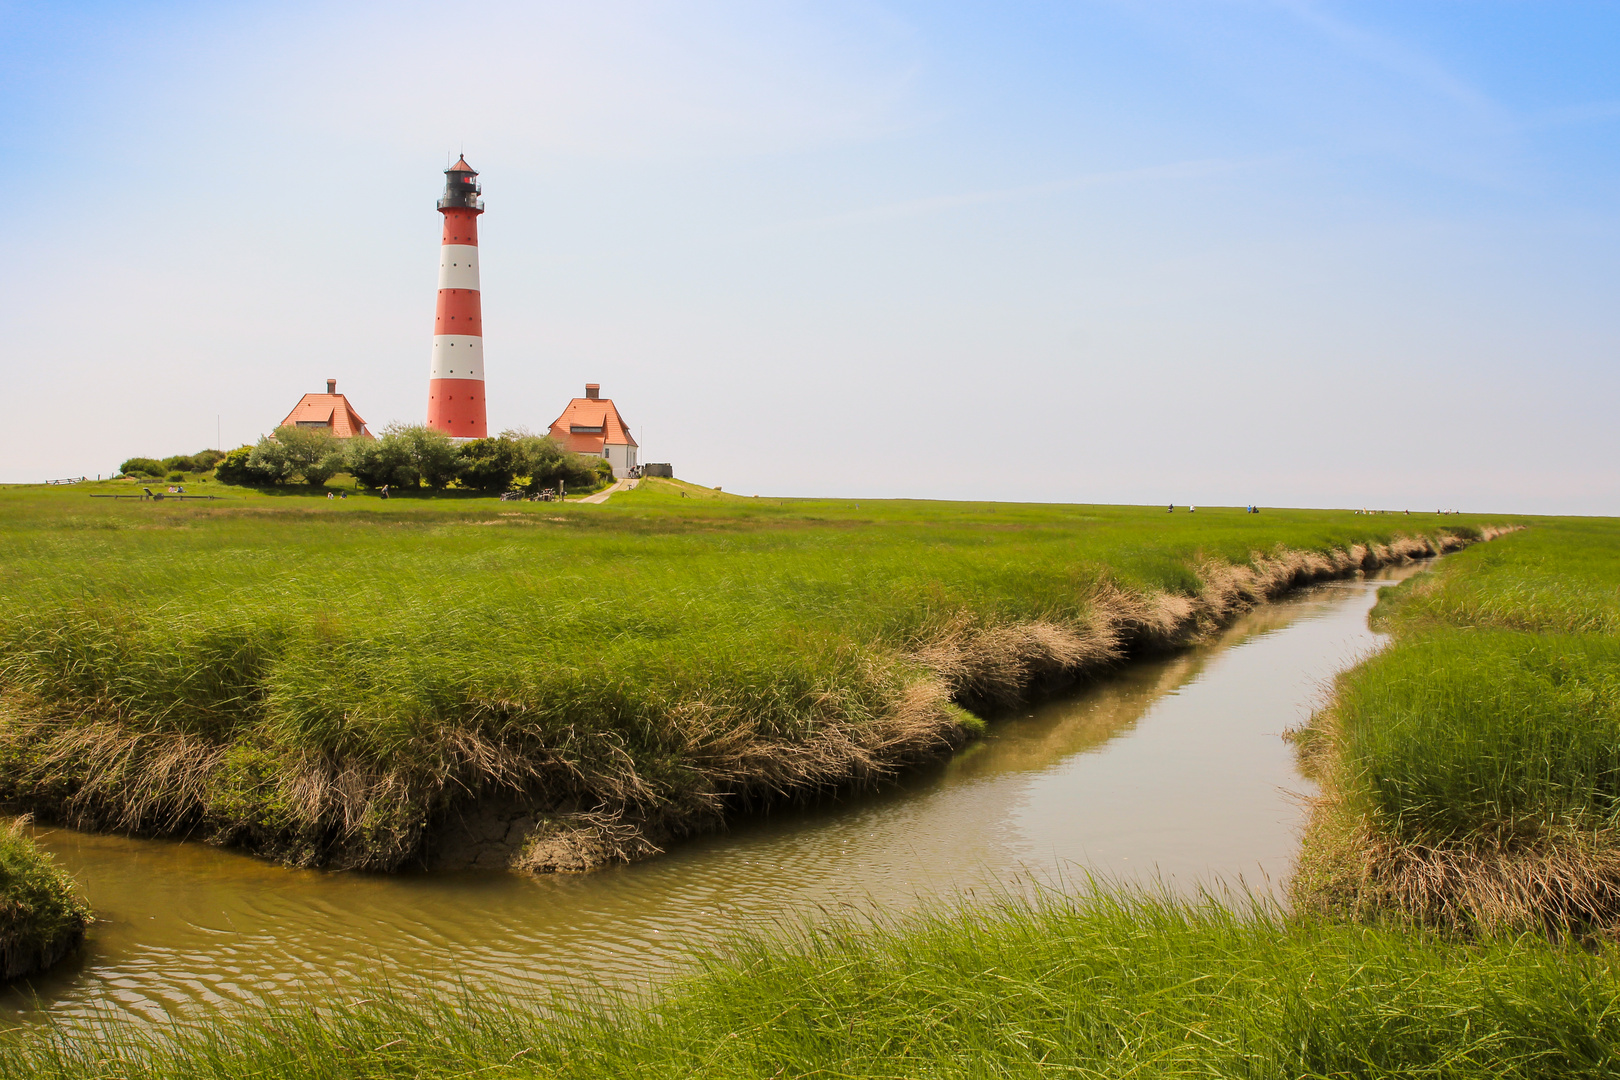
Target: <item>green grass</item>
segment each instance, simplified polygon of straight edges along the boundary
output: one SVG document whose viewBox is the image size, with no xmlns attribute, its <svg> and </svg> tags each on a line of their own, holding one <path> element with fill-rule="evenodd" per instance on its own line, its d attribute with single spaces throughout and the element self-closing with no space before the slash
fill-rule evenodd
<svg viewBox="0 0 1620 1080">
<path fill-rule="evenodd" d="M 1339 700 L 1346 750 L 1358 796 L 1396 834 L 1416 840 L 1441 841 L 1464 838 L 1480 831 L 1532 837 L 1556 829 L 1598 830 L 1616 827 L 1620 813 L 1620 640 L 1610 637 L 1495 631 L 1438 630 L 1425 634 L 1369 662 L 1351 678 Z"/>
<path fill-rule="evenodd" d="M 704 960 L 699 971 L 642 1001 L 596 998 L 529 1002 L 483 998 L 439 999 L 403 988 L 385 989 L 319 1014 L 300 1010 L 211 1019 L 177 1033 L 153 1033 L 119 1021 L 15 1035 L 0 1051 L 0 1075 L 45 1080 L 108 1077 L 287 1078 L 525 1076 L 550 1077 L 1229 1077 L 1259 1080 L 1311 1077 L 1494 1078 L 1610 1077 L 1620 1068 L 1620 982 L 1610 952 L 1558 947 L 1536 937 L 1491 938 L 1469 944 L 1371 927 L 1286 920 L 1272 911 L 1103 896 L 1083 901 L 1052 897 L 1031 905 L 1003 898 L 977 909 L 942 910 L 896 925 L 850 923 L 738 942 Z"/>
<path fill-rule="evenodd" d="M 1452 922 L 1507 921 L 1615 925 L 1620 918 L 1620 524 L 1610 519 L 1547 522 L 1457 554 L 1436 570 L 1385 592 L 1373 620 L 1396 633 L 1396 645 L 1345 675 L 1317 736 L 1328 759 L 1331 805 L 1315 845 L 1341 869 L 1324 874 L 1330 891 Z"/>
<path fill-rule="evenodd" d="M 1106 656 L 1109 633 L 1138 645 L 1155 639 L 1146 614 L 1099 623 L 1107 596 L 1199 600 L 1210 560 L 1242 564 L 1279 546 L 1319 552 L 1411 533 L 1470 529 L 1468 519 L 1202 508 L 1195 516 L 1131 507 L 740 498 L 654 480 L 601 506 L 513 503 L 470 497 L 326 498 L 207 485 L 227 501 L 145 503 L 87 498 L 128 485 L 0 489 L 0 710 L 0 798 L 44 816 L 90 826 L 210 836 L 289 861 L 388 868 L 418 857 L 446 806 L 497 797 L 523 799 L 552 813 L 547 829 L 595 859 L 636 856 L 672 833 L 714 823 L 728 807 L 872 777 L 972 736 L 988 703 L 1033 690 L 1046 674 L 1079 671 L 1076 661 L 1040 657 L 998 629 L 1035 625 L 1065 628 Z"/>
<path fill-rule="evenodd" d="M 22 832 L 20 821 L 0 825 L 0 980 L 23 976 L 48 967 L 79 942 L 90 920 L 90 911 L 71 878 Z"/>
</svg>

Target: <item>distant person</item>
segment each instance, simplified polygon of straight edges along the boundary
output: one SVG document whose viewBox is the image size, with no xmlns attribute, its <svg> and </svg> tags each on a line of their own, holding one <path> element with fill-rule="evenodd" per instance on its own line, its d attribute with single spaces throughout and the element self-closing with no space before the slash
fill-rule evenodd
<svg viewBox="0 0 1620 1080">
<path fill-rule="evenodd" d="M 1188 512 L 1191 513 L 1196 513 L 1196 505 L 1189 505 Z"/>
<path fill-rule="evenodd" d="M 389 497 L 389 485 L 381 485 L 380 492 L 380 496 L 383 500 L 387 500 Z"/>
<path fill-rule="evenodd" d="M 329 501 L 335 497 L 333 492 L 327 490 L 326 497 Z"/>
<path fill-rule="evenodd" d="M 1169 504 L 1167 509 L 1167 513 L 1173 513 L 1174 507 L 1174 503 Z"/>
<path fill-rule="evenodd" d="M 347 492 L 343 491 L 337 496 L 341 499 L 346 500 L 347 496 Z"/>
</svg>

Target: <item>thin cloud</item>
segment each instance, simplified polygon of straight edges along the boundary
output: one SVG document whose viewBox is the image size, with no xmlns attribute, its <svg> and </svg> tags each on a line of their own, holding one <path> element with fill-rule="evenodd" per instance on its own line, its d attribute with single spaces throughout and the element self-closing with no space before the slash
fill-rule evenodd
<svg viewBox="0 0 1620 1080">
<path fill-rule="evenodd" d="M 1407 78 L 1435 95 L 1495 119 L 1506 121 L 1507 112 L 1486 94 L 1430 56 L 1404 42 L 1369 30 L 1327 12 L 1309 0 L 1272 0 L 1274 6 L 1299 22 L 1321 33 L 1355 57 Z"/>
</svg>

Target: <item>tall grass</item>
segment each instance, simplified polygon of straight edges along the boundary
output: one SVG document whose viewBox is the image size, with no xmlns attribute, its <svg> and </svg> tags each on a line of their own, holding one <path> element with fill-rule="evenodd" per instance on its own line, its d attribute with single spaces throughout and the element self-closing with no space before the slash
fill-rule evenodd
<svg viewBox="0 0 1620 1080">
<path fill-rule="evenodd" d="M 0 979 L 8 980 L 46 969 L 79 944 L 90 921 L 90 909 L 72 880 L 49 857 L 23 833 L 21 820 L 0 824 Z"/>
<path fill-rule="evenodd" d="M 1561 1078 L 1612 1076 L 1620 1064 L 1620 982 L 1610 952 L 1559 947 L 1537 938 L 1491 938 L 1469 944 L 1370 927 L 1286 920 L 1271 910 L 1101 895 L 1083 901 L 1053 897 L 1031 904 L 1008 900 L 935 912 L 901 923 L 848 923 L 736 942 L 704 959 L 699 971 L 648 999 L 432 999 L 395 987 L 326 1009 L 216 1018 L 174 1033 L 154 1033 L 111 1019 L 86 1032 L 57 1029 L 16 1035 L 0 1049 L 0 1075 L 55 1080 L 96 1077 L 305 1078 L 507 1075 L 562 1077 L 760 1077 L 1097 1076 Z"/>
<path fill-rule="evenodd" d="M 1455 556 L 1436 572 L 1387 591 L 1373 617 L 1396 634 L 1395 646 L 1343 676 L 1333 707 L 1317 721 L 1318 754 L 1326 759 L 1328 794 L 1307 844 L 1307 872 L 1300 878 L 1302 895 L 1364 910 L 1392 907 L 1445 923 L 1620 928 L 1620 530 L 1612 520 L 1550 522 Z"/>
<path fill-rule="evenodd" d="M 323 499 L 243 494 L 217 504 L 91 502 L 81 493 L 0 490 L 0 799 L 76 825 L 210 836 L 289 861 L 387 869 L 429 856 L 448 807 L 504 800 L 539 809 L 542 819 L 520 863 L 537 870 L 645 855 L 679 833 L 716 824 L 730 807 L 875 778 L 973 736 L 981 715 L 1143 648 L 1176 645 L 1283 587 L 1432 549 L 1428 542 L 1394 542 L 1418 521 L 1302 511 L 1165 513 L 1138 508 L 682 497 L 679 485 L 649 483 L 602 506 L 502 503 L 487 499 Z"/>
<path fill-rule="evenodd" d="M 1347 682 L 1339 699 L 1343 745 L 1352 772 L 1347 782 L 1394 833 L 1414 840 L 1449 841 L 1488 831 L 1506 837 L 1534 837 L 1550 830 L 1604 830 L 1620 825 L 1620 640 L 1610 637 L 1446 630 L 1429 633 L 1370 661 Z"/>
</svg>

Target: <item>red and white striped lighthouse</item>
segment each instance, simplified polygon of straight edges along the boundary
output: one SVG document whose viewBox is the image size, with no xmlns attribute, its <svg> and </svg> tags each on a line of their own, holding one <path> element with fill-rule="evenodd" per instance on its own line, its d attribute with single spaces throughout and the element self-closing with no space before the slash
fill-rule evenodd
<svg viewBox="0 0 1620 1080">
<path fill-rule="evenodd" d="M 475 173 L 462 156 L 447 172 L 446 190 L 436 206 L 444 217 L 428 407 L 427 426 L 457 438 L 487 438 L 484 384 L 484 366 L 476 221 L 484 209 Z"/>
</svg>

